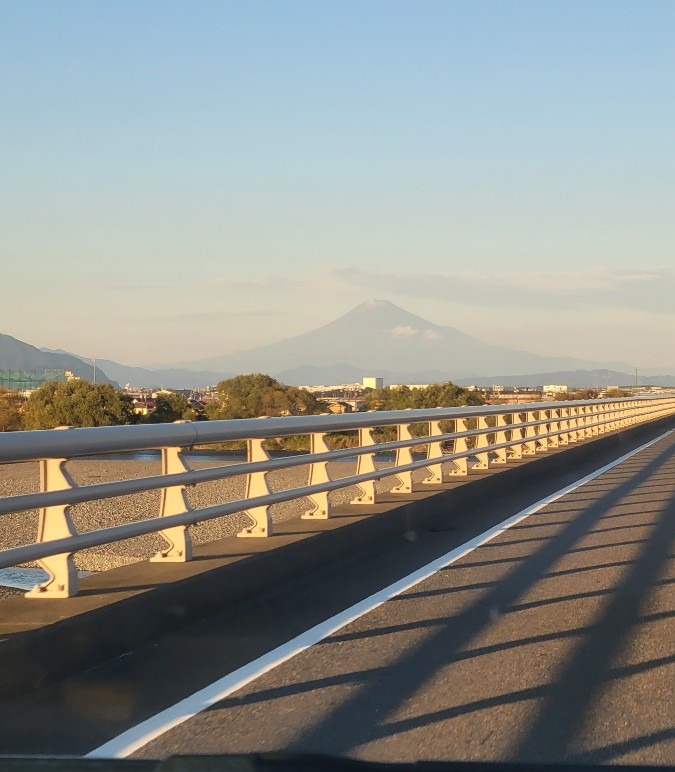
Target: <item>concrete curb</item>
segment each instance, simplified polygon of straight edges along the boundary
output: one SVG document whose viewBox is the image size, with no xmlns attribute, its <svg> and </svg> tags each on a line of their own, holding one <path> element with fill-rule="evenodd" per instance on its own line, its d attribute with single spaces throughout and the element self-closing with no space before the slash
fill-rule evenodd
<svg viewBox="0 0 675 772">
<path fill-rule="evenodd" d="M 469 501 L 475 507 L 518 487 L 528 486 L 533 502 L 571 481 L 601 466 L 640 444 L 675 426 L 675 418 L 667 418 L 502 467 L 404 497 L 389 496 L 389 500 L 374 507 L 342 507 L 331 520 L 317 521 L 296 519 L 279 524 L 271 539 L 240 539 L 232 537 L 197 547 L 193 562 L 168 564 L 141 562 L 84 578 L 80 596 L 64 600 L 29 600 L 18 596 L 0 601 L 0 699 L 7 700 L 77 672 L 96 666 L 140 647 L 161 636 L 215 614 L 230 613 L 289 582 L 363 552 L 384 547 L 394 539 L 470 516 L 460 511 Z"/>
</svg>

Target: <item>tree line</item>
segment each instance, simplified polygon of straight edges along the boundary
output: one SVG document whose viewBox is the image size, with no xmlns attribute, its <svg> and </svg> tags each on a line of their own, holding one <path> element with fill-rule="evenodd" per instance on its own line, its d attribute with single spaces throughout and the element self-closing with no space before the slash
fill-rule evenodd
<svg viewBox="0 0 675 772">
<path fill-rule="evenodd" d="M 67 382 L 50 382 L 32 392 L 27 399 L 15 392 L 0 389 L 0 431 L 50 429 L 60 426 L 89 427 L 133 424 L 145 421 L 156 423 L 186 419 L 191 420 L 197 416 L 191 408 L 189 402 L 183 395 L 171 393 L 156 395 L 156 409 L 151 416 L 141 417 L 134 410 L 134 404 L 130 396 L 108 384 L 91 384 L 79 379 Z"/>
<path fill-rule="evenodd" d="M 108 384 L 93 384 L 80 380 L 59 383 L 51 382 L 32 392 L 27 400 L 15 392 L 0 391 L 0 431 L 48 429 L 64 426 L 85 427 L 123 425 L 143 422 L 164 423 L 179 420 L 215 420 L 273 416 L 318 414 L 327 412 L 327 405 L 307 390 L 283 384 L 266 374 L 254 373 L 223 380 L 217 384 L 218 401 L 206 406 L 203 413 L 194 409 L 186 397 L 173 393 L 159 393 L 155 398 L 155 410 L 150 416 L 139 416 L 135 411 L 131 397 Z M 367 390 L 364 395 L 364 407 L 368 410 L 394 410 L 483 404 L 481 396 L 448 382 L 418 389 L 404 387 Z"/>
</svg>

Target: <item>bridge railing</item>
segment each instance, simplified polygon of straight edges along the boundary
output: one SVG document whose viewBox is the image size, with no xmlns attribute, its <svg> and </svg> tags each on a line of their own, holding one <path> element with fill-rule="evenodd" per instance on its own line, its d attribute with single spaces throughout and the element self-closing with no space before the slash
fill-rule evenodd
<svg viewBox="0 0 675 772">
<path fill-rule="evenodd" d="M 26 594 L 30 597 L 70 597 L 78 592 L 78 576 L 72 556 L 78 551 L 152 533 L 160 534 L 167 546 L 151 559 L 158 562 L 190 560 L 193 552 L 189 526 L 223 516 L 246 513 L 251 523 L 237 535 L 248 537 L 268 537 L 273 534 L 272 505 L 303 498 L 311 504 L 303 517 L 319 519 L 331 517 L 330 492 L 357 485 L 361 492 L 351 503 L 366 506 L 377 503 L 376 481 L 393 475 L 399 482 L 388 494 L 409 494 L 423 484 L 440 485 L 475 470 L 484 470 L 641 423 L 675 414 L 675 397 L 555 402 L 329 415 L 75 429 L 67 427 L 53 430 L 8 433 L 0 437 L 0 464 L 36 461 L 40 468 L 40 492 L 0 497 L 0 516 L 39 509 L 39 522 L 36 542 L 0 551 L 0 569 L 35 561 L 47 572 L 49 579 Z M 161 475 L 86 485 L 76 484 L 66 468 L 69 461 L 95 455 L 150 450 L 161 450 Z M 161 490 L 158 517 L 78 533 L 69 512 L 72 505 L 154 490 Z M 244 498 L 193 509 L 188 500 L 186 486 L 245 475 L 246 489 Z M 246 461 L 192 470 L 183 456 L 188 448 L 245 439 L 247 448 Z M 270 472 L 308 465 L 308 484 L 273 493 L 266 478 Z M 272 458 L 265 447 L 265 440 L 307 435 L 311 452 Z M 331 462 L 356 458 L 355 473 L 334 479 L 328 466 Z M 357 436 L 357 446 L 330 450 L 330 437 L 347 432 Z M 376 453 L 395 452 L 393 466 L 376 464 Z M 413 472 L 424 469 L 428 476 L 421 482 L 413 480 Z"/>
</svg>

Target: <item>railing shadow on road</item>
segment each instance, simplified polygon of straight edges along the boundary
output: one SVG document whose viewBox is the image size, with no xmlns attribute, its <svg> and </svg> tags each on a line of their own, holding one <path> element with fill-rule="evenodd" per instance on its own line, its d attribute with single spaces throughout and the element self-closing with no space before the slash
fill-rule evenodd
<svg viewBox="0 0 675 772">
<path fill-rule="evenodd" d="M 517 530 L 529 528 L 543 528 L 555 525 L 565 525 L 567 521 L 553 521 L 549 522 L 543 522 L 527 523 L 527 522 L 514 526 L 512 530 Z M 635 516 L 635 513 L 625 513 L 609 514 L 600 519 L 603 520 L 631 517 Z M 568 509 L 557 509 L 555 514 L 564 515 L 573 514 L 578 511 L 579 507 L 575 507 Z M 648 501 L 645 503 L 653 503 L 653 501 Z M 638 504 L 642 502 L 634 502 Z"/>
<path fill-rule="evenodd" d="M 110 588 L 84 588 L 77 594 L 82 597 L 95 597 L 105 595 L 123 595 L 132 592 L 140 592 L 154 589 L 157 585 L 154 583 L 149 583 L 145 584 L 121 584 L 118 586 Z"/>
<path fill-rule="evenodd" d="M 672 610 L 645 615 L 642 609 L 654 586 L 671 583 L 661 577 L 665 562 L 670 559 L 675 530 L 675 498 L 671 497 L 650 529 L 650 538 L 609 543 L 596 548 L 640 547 L 634 558 L 561 569 L 556 566 L 566 555 L 592 552 L 594 548 L 576 546 L 604 520 L 614 516 L 610 511 L 629 499 L 635 486 L 644 486 L 675 454 L 672 444 L 664 450 L 653 450 L 644 465 L 623 465 L 623 476 L 613 475 L 615 486 L 603 488 L 599 498 L 576 497 L 585 503 L 577 517 L 567 522 L 533 554 L 513 558 L 459 562 L 439 572 L 447 577 L 455 572 L 512 563 L 514 567 L 496 581 L 469 583 L 465 587 L 484 590 L 475 601 L 451 615 L 369 630 L 346 631 L 322 643 L 328 649 L 346 640 L 367 640 L 410 629 L 428 631 L 414 648 L 394 650 L 386 666 L 350 672 L 324 680 L 318 679 L 282 686 L 270 692 L 262 689 L 215 706 L 209 710 L 222 711 L 246 701 L 279 698 L 319 688 L 322 683 L 348 683 L 358 687 L 336 704 L 318 712 L 305 729 L 295 734 L 291 747 L 305 749 L 320 748 L 325 752 L 349 755 L 363 745 L 417 729 L 426 729 L 449 719 L 510 704 L 529 702 L 530 725 L 525 727 L 507 752 L 508 760 L 561 762 L 579 755 L 576 744 L 602 690 L 621 679 L 671 664 L 673 657 L 658 657 L 622 666 L 616 665 L 629 637 L 639 624 L 675 616 Z M 400 710 L 416 697 L 424 683 L 429 683 L 449 664 L 544 641 L 568 639 L 571 649 L 550 682 L 502 693 L 497 682 L 494 695 L 399 720 Z M 557 599 L 537 601 L 522 600 L 540 580 L 604 568 L 621 570 L 616 584 L 608 590 L 567 595 L 566 601 L 584 598 L 605 600 L 595 611 L 592 623 L 506 641 L 480 645 L 495 621 L 523 609 L 553 604 Z M 456 592 L 459 588 L 414 591 L 399 598 L 401 603 Z M 612 760 L 622 754 L 625 743 L 609 744 L 588 759 Z M 652 743 L 673 737 L 671 729 L 654 733 Z M 637 742 L 649 745 L 649 735 Z"/>
<path fill-rule="evenodd" d="M 621 742 L 615 743 L 579 754 L 572 754 L 569 758 L 569 764 L 603 764 L 625 756 L 629 754 L 652 748 L 662 743 L 675 740 L 675 727 L 674 727 L 640 736 Z"/>
<path fill-rule="evenodd" d="M 509 608 L 510 613 L 534 609 L 571 601 L 605 597 L 612 595 L 615 589 L 602 589 L 564 595 L 516 604 Z M 434 627 L 446 622 L 447 617 L 438 617 L 410 623 L 378 628 L 368 631 L 368 637 L 379 636 L 427 627 Z M 451 592 L 461 592 L 484 589 L 495 585 L 497 583 L 485 583 L 432 590 L 416 594 L 412 593 L 392 599 L 395 604 L 396 600 L 447 595 Z M 499 644 L 507 648 L 530 644 L 572 635 L 576 636 L 587 633 L 590 628 L 582 627 L 546 635 L 517 639 L 506 644 Z M 344 642 L 364 638 L 363 633 L 359 632 L 352 633 L 348 632 L 332 636 L 329 642 L 323 642 L 317 645 L 328 645 L 332 642 Z M 675 578 L 658 580 L 652 584 L 656 587 L 664 587 L 675 583 Z M 471 649 L 470 653 L 473 658 L 489 650 L 484 647 L 480 649 Z M 604 566 L 589 566 L 587 570 L 595 570 Z M 462 659 L 461 655 L 457 655 L 453 661 Z M 631 565 L 633 561 L 626 561 L 623 565 Z M 490 652 L 496 651 L 495 647 L 489 647 Z M 646 617 L 640 621 L 648 621 Z M 609 566 L 615 567 L 616 563 Z"/>
<path fill-rule="evenodd" d="M 671 556 L 670 552 L 675 539 L 675 498 L 671 496 L 652 528 L 649 539 L 643 541 L 645 546 L 621 576 L 618 584 L 601 610 L 595 623 L 560 671 L 532 725 L 514 749 L 514 757 L 521 759 L 538 760 L 567 757 L 573 752 L 575 740 L 582 734 L 586 720 L 610 682 L 655 667 L 649 661 L 627 668 L 625 676 L 621 674 L 621 668 L 613 669 L 612 664 L 620 658 L 639 624 L 675 616 L 675 611 L 671 610 L 652 615 L 643 614 L 643 608 L 655 586 L 665 586 L 661 573 Z"/>
<path fill-rule="evenodd" d="M 637 539 L 633 540 L 624 540 L 612 542 L 608 542 L 604 544 L 583 546 L 570 549 L 567 554 L 574 554 L 583 553 L 612 548 L 629 546 L 648 543 L 650 539 Z"/>
</svg>

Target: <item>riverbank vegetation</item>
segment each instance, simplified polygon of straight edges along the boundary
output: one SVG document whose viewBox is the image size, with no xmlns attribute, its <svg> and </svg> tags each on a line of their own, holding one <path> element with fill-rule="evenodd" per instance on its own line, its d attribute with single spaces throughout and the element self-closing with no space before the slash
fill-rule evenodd
<svg viewBox="0 0 675 772">
<path fill-rule="evenodd" d="M 214 420 L 285 416 L 313 415 L 327 413 L 329 406 L 308 390 L 283 384 L 266 374 L 254 373 L 223 380 L 217 386 L 218 400 L 199 412 L 183 394 L 159 391 L 154 397 L 154 411 L 149 415 L 139 415 L 130 396 L 108 384 L 91 384 L 86 381 L 50 382 L 33 392 L 26 398 L 14 392 L 0 391 L 0 431 L 23 429 L 49 429 L 61 426 L 88 427 L 146 423 L 166 423 L 181 420 Z M 364 409 L 376 411 L 431 408 L 483 404 L 481 396 L 448 382 L 421 388 L 402 387 L 367 390 L 364 395 Z M 309 449 L 309 435 L 270 439 L 266 444 L 270 450 L 304 451 Z M 358 445 L 357 431 L 329 434 L 328 445 L 335 449 Z M 384 441 L 395 439 L 395 427 L 377 430 L 377 440 Z M 208 447 L 224 450 L 239 450 L 245 447 L 245 440 Z M 424 436 L 426 430 L 423 425 L 413 426 L 414 436 Z"/>
</svg>

